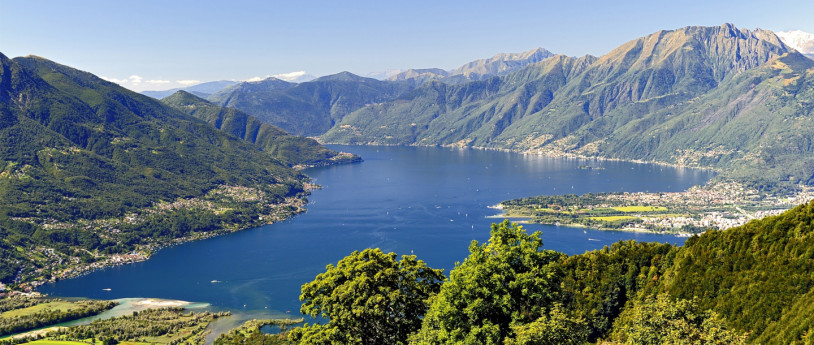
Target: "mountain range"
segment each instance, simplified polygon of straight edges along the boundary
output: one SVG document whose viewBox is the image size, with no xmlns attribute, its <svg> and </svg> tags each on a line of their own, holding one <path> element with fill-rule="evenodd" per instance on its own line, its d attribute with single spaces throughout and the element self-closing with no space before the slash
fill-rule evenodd
<svg viewBox="0 0 814 345">
<path fill-rule="evenodd" d="M 811 183 L 814 170 L 813 147 L 808 144 L 814 133 L 811 123 L 814 88 L 811 81 L 813 62 L 791 48 L 772 32 L 758 29 L 751 31 L 727 24 L 717 27 L 687 27 L 675 30 L 664 30 L 626 43 L 601 57 L 586 56 L 577 58 L 557 55 L 504 75 L 463 83 L 428 82 L 390 101 L 366 106 L 347 115 L 320 138 L 325 142 L 353 144 L 424 145 L 499 148 L 538 154 L 567 155 L 663 162 L 682 165 L 720 168 L 724 177 L 765 184 L 775 184 L 779 181 Z"/>
<path fill-rule="evenodd" d="M 504 75 L 545 59 L 556 55 L 542 48 L 536 48 L 536 49 L 521 53 L 504 53 L 498 54 L 490 58 L 476 60 L 465 64 L 453 70 L 449 71 L 437 68 L 421 69 L 409 69 L 388 78 L 386 80 L 395 81 L 411 80 L 417 85 L 423 84 L 429 81 L 440 81 L 449 84 L 454 84 L 485 79 L 490 77 Z"/>
<path fill-rule="evenodd" d="M 158 99 L 164 98 L 178 91 L 185 91 L 193 94 L 199 97 L 207 97 L 227 87 L 237 84 L 238 82 L 226 80 L 217 81 L 207 82 L 183 88 L 175 88 L 167 90 L 157 91 L 143 91 L 142 94 Z"/>
<path fill-rule="evenodd" d="M 311 136 L 328 143 L 402 145 L 436 145 L 506 149 L 530 153 L 647 161 L 720 169 L 722 177 L 768 186 L 814 182 L 814 162 L 808 142 L 814 131 L 808 123 L 811 116 L 811 60 L 805 57 L 814 45 L 814 36 L 801 32 L 776 33 L 762 29 L 748 30 L 726 24 L 715 27 L 692 26 L 673 30 L 664 30 L 628 42 L 602 56 L 571 57 L 552 53 L 541 48 L 518 54 L 498 54 L 491 58 L 473 61 L 453 70 L 434 68 L 405 70 L 383 81 L 360 77 L 347 72 L 296 84 L 273 78 L 233 85 L 205 98 L 215 104 L 240 110 L 293 134 Z"/>
<path fill-rule="evenodd" d="M 208 97 L 209 101 L 219 105 L 238 109 L 254 116 L 267 123 L 277 126 L 294 135 L 315 136 L 324 133 L 349 113 L 370 104 L 378 103 L 393 99 L 413 87 L 411 82 L 390 82 L 357 76 L 348 72 L 321 77 L 309 82 L 291 83 L 272 77 L 258 82 L 245 82 L 229 87 Z"/>
</svg>

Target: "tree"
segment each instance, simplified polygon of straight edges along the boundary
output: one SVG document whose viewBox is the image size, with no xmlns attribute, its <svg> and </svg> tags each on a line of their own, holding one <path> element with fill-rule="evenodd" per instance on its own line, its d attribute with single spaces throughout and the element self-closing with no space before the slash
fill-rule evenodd
<svg viewBox="0 0 814 345">
<path fill-rule="evenodd" d="M 727 329 L 724 320 L 716 313 L 712 311 L 701 311 L 696 301 L 679 299 L 672 301 L 667 294 L 661 294 L 655 297 L 650 296 L 636 303 L 621 315 L 614 327 L 613 337 L 616 341 L 626 344 L 646 345 L 651 344 L 706 344 L 713 345 L 746 344 L 746 337 Z"/>
<path fill-rule="evenodd" d="M 316 317 L 323 317 L 329 320 L 326 324 L 306 325 L 291 331 L 291 340 L 304 344 L 404 344 L 408 336 L 420 327 L 422 318 L 428 308 L 426 300 L 437 292 L 444 278 L 441 270 L 432 269 L 412 255 L 405 255 L 397 262 L 395 253 L 383 253 L 379 248 L 353 252 L 335 265 L 328 264 L 325 272 L 318 275 L 314 281 L 303 285 L 300 299 L 303 303 L 300 312 Z"/>
<path fill-rule="evenodd" d="M 554 305 L 549 314 L 543 316 L 531 323 L 525 324 L 511 325 L 514 334 L 514 338 L 507 339 L 506 344 L 509 345 L 576 345 L 583 344 L 588 336 L 588 327 L 585 319 L 571 317 L 558 305 Z"/>
<path fill-rule="evenodd" d="M 562 273 L 558 262 L 562 254 L 549 250 L 541 250 L 542 242 L 539 231 L 529 236 L 522 227 L 507 220 L 499 224 L 492 224 L 490 240 L 481 246 L 474 240 L 470 246 L 468 258 L 451 271 L 449 280 L 445 282 L 437 296 L 433 297 L 430 308 L 419 332 L 411 337 L 411 343 L 422 344 L 502 344 L 513 338 L 516 329 L 548 315 L 559 296 L 560 282 Z"/>
</svg>

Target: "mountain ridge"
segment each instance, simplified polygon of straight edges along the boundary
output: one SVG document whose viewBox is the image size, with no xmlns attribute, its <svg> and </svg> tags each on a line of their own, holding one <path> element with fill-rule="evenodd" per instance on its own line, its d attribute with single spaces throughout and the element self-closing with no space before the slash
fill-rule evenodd
<svg viewBox="0 0 814 345">
<path fill-rule="evenodd" d="M 599 58 L 554 56 L 503 76 L 460 84 L 426 84 L 395 100 L 362 108 L 350 114 L 321 137 L 322 141 L 332 143 L 405 145 L 441 145 L 506 149 L 538 154 L 567 155 L 662 162 L 681 165 L 718 168 L 749 167 L 750 174 L 724 171 L 724 176 L 761 180 L 751 157 L 761 150 L 743 129 L 755 127 L 738 121 L 729 123 L 733 116 L 701 117 L 692 114 L 703 111 L 697 103 L 702 98 L 708 104 L 731 109 L 736 113 L 745 113 L 777 129 L 792 133 L 807 130 L 807 126 L 792 129 L 775 121 L 764 106 L 762 113 L 754 113 L 758 102 L 748 108 L 722 104 L 720 98 L 704 97 L 712 93 L 734 101 L 747 96 L 751 89 L 748 80 L 736 77 L 764 73 L 766 78 L 755 79 L 754 83 L 763 83 L 766 92 L 760 94 L 777 102 L 810 102 L 791 85 L 781 80 L 782 68 L 751 72 L 775 63 L 784 55 L 798 83 L 807 85 L 806 62 L 771 31 L 739 29 L 730 23 L 715 27 L 692 26 L 673 30 L 664 30 L 627 42 Z M 810 176 L 804 176 L 806 162 L 792 164 L 774 164 L 769 175 L 780 180 L 812 181 Z M 702 139 L 696 128 L 708 127 L 711 120 L 724 135 L 720 140 Z M 785 111 L 799 111 L 799 116 L 810 117 L 812 112 L 806 107 L 795 110 L 787 107 Z M 800 95 L 796 101 L 783 95 L 788 93 Z M 786 91 L 768 93 L 774 85 Z M 664 131 L 667 119 L 672 129 Z M 783 161 L 794 155 L 783 155 Z"/>
<path fill-rule="evenodd" d="M 221 107 L 195 95 L 182 90 L 160 100 L 165 104 L 211 124 L 221 130 L 253 143 L 269 154 L 293 166 L 323 166 L 341 163 L 359 162 L 361 158 L 355 155 L 341 153 L 326 148 L 313 139 L 294 136 L 273 125 L 263 123 L 258 119 L 236 109 Z"/>
</svg>

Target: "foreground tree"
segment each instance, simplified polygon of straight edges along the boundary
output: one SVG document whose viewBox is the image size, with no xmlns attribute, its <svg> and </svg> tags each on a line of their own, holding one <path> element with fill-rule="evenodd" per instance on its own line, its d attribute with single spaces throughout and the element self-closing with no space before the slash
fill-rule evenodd
<svg viewBox="0 0 814 345">
<path fill-rule="evenodd" d="M 384 253 L 378 248 L 354 252 L 334 266 L 329 264 L 325 272 L 318 275 L 314 281 L 303 285 L 300 299 L 303 303 L 300 312 L 316 317 L 328 318 L 327 324 L 308 325 L 292 330 L 290 339 L 301 344 L 405 344 L 408 336 L 421 327 L 421 320 L 427 309 L 427 299 L 439 291 L 443 278 L 442 270 L 431 269 L 422 261 L 411 255 L 405 255 L 397 262 L 395 253 Z"/>
<path fill-rule="evenodd" d="M 411 343 L 422 344 L 503 344 L 511 341 L 517 344 L 544 343 L 553 328 L 568 329 L 575 343 L 583 342 L 586 332 L 574 328 L 584 328 L 584 322 L 562 314 L 559 309 L 552 313 L 559 298 L 560 284 L 562 273 L 558 262 L 562 254 L 549 250 L 541 250 L 542 242 L 539 232 L 530 235 L 521 227 L 508 221 L 492 225 L 491 237 L 487 243 L 480 245 L 475 241 L 471 244 L 469 257 L 451 271 L 449 280 L 445 282 L 437 296 L 433 297 L 431 306 L 419 332 L 411 337 Z M 522 333 L 522 339 L 515 337 Z"/>
<path fill-rule="evenodd" d="M 678 299 L 674 301 L 664 293 L 655 297 L 650 296 L 636 303 L 622 314 L 614 326 L 613 339 L 621 343 L 638 345 L 659 344 L 700 344 L 717 345 L 746 344 L 746 337 L 727 329 L 724 320 L 716 313 L 712 311 L 701 311 L 695 301 Z"/>
</svg>

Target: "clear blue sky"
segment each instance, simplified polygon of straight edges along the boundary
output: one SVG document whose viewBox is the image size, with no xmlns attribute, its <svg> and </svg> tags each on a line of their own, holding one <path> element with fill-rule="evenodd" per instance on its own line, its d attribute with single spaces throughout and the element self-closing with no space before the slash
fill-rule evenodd
<svg viewBox="0 0 814 345">
<path fill-rule="evenodd" d="M 518 52 L 540 47 L 570 56 L 601 55 L 625 42 L 662 29 L 672 29 L 690 25 L 719 25 L 728 21 L 742 28 L 753 29 L 757 27 L 778 31 L 799 30 L 814 32 L 814 1 L 742 1 L 686 0 L 663 3 L 654 0 L 638 1 L 443 1 L 335 1 L 150 1 L 82 1 L 0 0 L 0 52 L 10 57 L 34 54 L 105 77 L 124 80 L 133 75 L 142 77 L 140 85 L 125 85 L 135 89 L 164 89 L 176 86 L 183 80 L 207 81 L 225 79 L 240 80 L 302 70 L 317 76 L 347 71 L 363 75 L 393 69 L 438 67 L 450 69 L 469 61 L 503 52 Z"/>
</svg>

